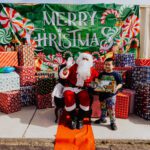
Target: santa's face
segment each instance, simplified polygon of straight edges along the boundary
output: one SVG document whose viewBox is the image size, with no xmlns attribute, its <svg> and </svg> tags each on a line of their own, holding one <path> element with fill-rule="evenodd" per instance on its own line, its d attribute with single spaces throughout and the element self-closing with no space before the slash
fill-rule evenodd
<svg viewBox="0 0 150 150">
<path fill-rule="evenodd" d="M 78 75 L 80 75 L 80 77 L 84 80 L 88 79 L 91 75 L 91 68 L 93 65 L 93 59 L 91 55 L 87 54 L 81 54 L 77 60 L 78 67 L 77 70 Z"/>
</svg>

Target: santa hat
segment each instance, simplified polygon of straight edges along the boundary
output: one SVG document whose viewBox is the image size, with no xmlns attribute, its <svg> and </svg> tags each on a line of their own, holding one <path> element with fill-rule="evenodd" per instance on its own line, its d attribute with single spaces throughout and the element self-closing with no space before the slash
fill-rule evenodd
<svg viewBox="0 0 150 150">
<path fill-rule="evenodd" d="M 78 62 L 83 58 L 87 58 L 92 64 L 93 62 L 93 57 L 90 52 L 86 51 L 87 52 L 79 53 L 79 56 L 76 61 L 78 65 Z"/>
</svg>

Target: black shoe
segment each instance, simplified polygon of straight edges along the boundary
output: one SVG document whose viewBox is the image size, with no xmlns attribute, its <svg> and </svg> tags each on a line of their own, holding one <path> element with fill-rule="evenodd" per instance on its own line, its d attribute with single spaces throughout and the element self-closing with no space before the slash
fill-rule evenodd
<svg viewBox="0 0 150 150">
<path fill-rule="evenodd" d="M 107 120 L 105 119 L 99 119 L 94 122 L 96 124 L 104 123 L 107 123 Z"/>
<path fill-rule="evenodd" d="M 77 123 L 77 129 L 81 129 L 83 126 L 83 121 L 81 120 L 80 119 Z"/>
<path fill-rule="evenodd" d="M 70 126 L 71 129 L 76 129 L 77 127 L 77 120 L 72 120 Z"/>
<path fill-rule="evenodd" d="M 111 123 L 110 125 L 112 130 L 117 130 L 117 127 L 115 123 Z"/>
</svg>

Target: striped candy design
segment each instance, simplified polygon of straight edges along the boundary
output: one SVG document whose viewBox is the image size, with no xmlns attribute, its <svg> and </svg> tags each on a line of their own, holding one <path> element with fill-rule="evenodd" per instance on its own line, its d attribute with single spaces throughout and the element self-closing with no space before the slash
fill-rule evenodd
<svg viewBox="0 0 150 150">
<path fill-rule="evenodd" d="M 117 19 L 119 16 L 119 12 L 117 10 L 111 9 L 109 9 L 105 11 L 102 15 L 102 16 L 100 20 L 101 20 L 101 24 L 105 24 L 106 17 L 110 14 L 114 14 Z"/>
<path fill-rule="evenodd" d="M 22 20 L 23 25 L 21 29 L 20 29 L 18 33 L 20 36 L 20 37 L 25 38 L 23 37 L 27 38 L 28 35 L 29 37 L 31 33 L 34 29 L 34 24 L 30 22 L 32 21 L 28 20 L 30 19 L 24 18 Z"/>
<path fill-rule="evenodd" d="M 125 36 L 129 38 L 134 37 L 138 34 L 140 30 L 140 26 L 139 19 L 136 15 L 132 14 L 134 15 L 129 16 L 125 21 L 122 27 L 122 30 L 121 37 L 124 33 Z"/>
<path fill-rule="evenodd" d="M 2 25 L 6 30 L 12 29 L 15 31 L 13 32 L 18 32 L 20 30 L 23 25 L 22 18 L 20 14 L 15 10 L 11 8 L 7 7 L 3 7 L 3 8 L 0 13 L 0 22 Z"/>
<path fill-rule="evenodd" d="M 0 67 L 9 66 L 18 66 L 18 61 L 17 52 L 16 51 L 14 52 L 0 52 Z"/>
<path fill-rule="evenodd" d="M 0 29 L 0 43 L 3 44 L 7 44 L 11 42 L 12 38 L 12 37 L 9 31 L 7 31 L 4 29 Z"/>
</svg>

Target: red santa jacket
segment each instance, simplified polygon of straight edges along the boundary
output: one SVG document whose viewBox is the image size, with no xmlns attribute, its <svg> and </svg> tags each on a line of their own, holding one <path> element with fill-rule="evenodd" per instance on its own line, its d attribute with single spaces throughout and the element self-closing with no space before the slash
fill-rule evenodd
<svg viewBox="0 0 150 150">
<path fill-rule="evenodd" d="M 67 78 L 66 79 L 66 85 L 68 85 L 69 87 L 70 84 L 74 86 L 75 87 L 76 87 L 77 79 L 77 69 L 78 65 L 76 64 L 74 64 L 69 70 L 69 74 Z M 99 74 L 98 73 L 94 68 L 95 67 L 91 67 L 91 74 L 90 78 L 84 81 L 84 86 L 87 87 L 94 79 L 98 77 Z"/>
</svg>

